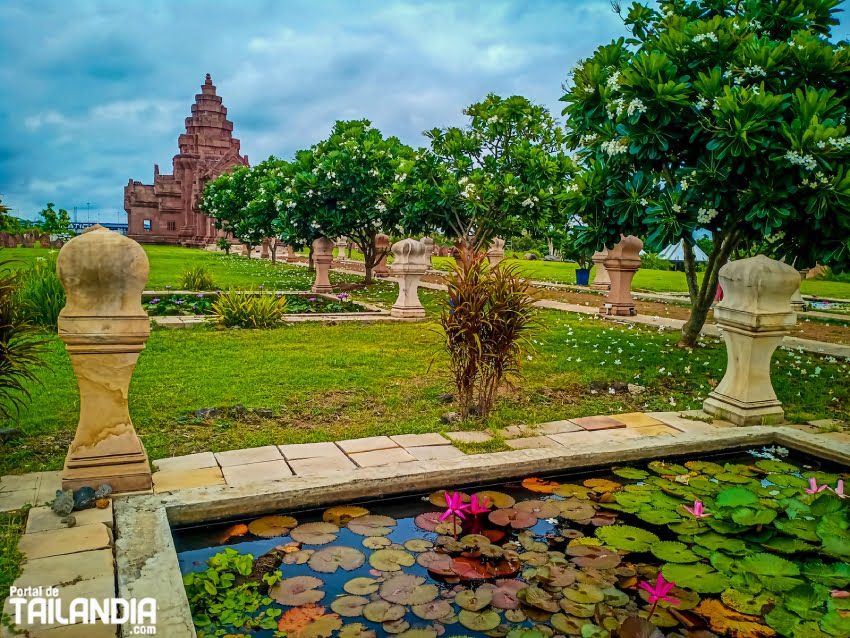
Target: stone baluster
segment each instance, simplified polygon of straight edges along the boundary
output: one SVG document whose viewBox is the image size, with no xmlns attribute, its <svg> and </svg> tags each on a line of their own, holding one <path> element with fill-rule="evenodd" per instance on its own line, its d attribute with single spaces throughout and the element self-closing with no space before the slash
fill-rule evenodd
<svg viewBox="0 0 850 638">
<path fill-rule="evenodd" d="M 260 255 L 261 259 L 269 259 L 270 255 L 270 238 L 263 238 L 261 242 L 261 253 Z"/>
<path fill-rule="evenodd" d="M 287 252 L 286 257 L 286 262 L 289 263 L 298 262 L 298 256 L 294 248 L 291 244 L 286 247 Z"/>
<path fill-rule="evenodd" d="M 595 290 L 610 290 L 611 286 L 611 281 L 607 270 L 604 264 L 604 261 L 608 254 L 607 248 L 603 247 L 603 249 L 594 253 L 592 260 L 596 269 L 594 279 L 590 287 Z"/>
<path fill-rule="evenodd" d="M 57 270 L 68 300 L 59 315 L 58 332 L 69 354 L 80 391 L 80 416 L 75 435 L 68 452 L 62 474 L 62 489 L 77 489 L 84 486 L 95 487 L 107 482 L 116 493 L 151 489 L 152 481 L 147 454 L 133 426 L 128 409 L 128 392 L 134 368 L 150 332 L 150 320 L 142 306 L 141 298 L 149 273 L 148 257 L 136 241 L 95 224 L 67 243 L 58 254 Z"/>
<path fill-rule="evenodd" d="M 635 236 L 622 236 L 620 242 L 609 251 L 603 262 L 610 279 L 610 290 L 605 301 L 598 310 L 601 315 L 614 316 L 634 316 L 636 312 L 636 306 L 631 294 L 631 285 L 634 275 L 640 267 L 640 252 L 643 247 L 643 242 Z"/>
<path fill-rule="evenodd" d="M 495 237 L 492 241 L 487 253 L 487 257 L 489 261 L 490 267 L 496 268 L 503 259 L 505 253 L 504 248 L 505 244 L 505 240 Z"/>
<path fill-rule="evenodd" d="M 428 259 L 428 263 L 430 269 L 432 266 L 432 258 L 434 250 L 434 240 L 430 237 L 424 237 L 420 240 L 426 248 L 426 252 Z"/>
<path fill-rule="evenodd" d="M 316 275 L 314 284 L 311 289 L 313 293 L 330 293 L 334 291 L 329 280 L 329 272 L 333 259 L 333 251 L 334 243 L 329 239 L 325 237 L 320 237 L 313 242 L 313 262 L 315 267 Z"/>
<path fill-rule="evenodd" d="M 374 277 L 384 278 L 390 275 L 387 265 L 387 258 L 390 246 L 390 237 L 385 234 L 378 234 L 375 238 L 375 246 L 377 253 L 381 255 L 373 270 Z"/>
<path fill-rule="evenodd" d="M 346 258 L 345 252 L 348 245 L 348 239 L 344 237 L 339 237 L 335 243 L 337 250 L 337 260 L 341 262 L 345 260 Z"/>
<path fill-rule="evenodd" d="M 429 260 L 425 243 L 412 239 L 405 239 L 395 243 L 392 247 L 394 262 L 389 268 L 391 272 L 399 280 L 399 297 L 391 309 L 391 316 L 401 318 L 425 318 L 425 310 L 418 297 L 418 289 L 421 277 L 425 275 L 429 266 Z"/>
<path fill-rule="evenodd" d="M 800 283 L 800 275 L 793 267 L 762 255 L 728 263 L 719 271 L 719 283 L 723 290 L 723 300 L 715 306 L 714 320 L 722 329 L 727 351 L 727 368 L 723 378 L 702 405 L 705 412 L 740 426 L 781 423 L 784 419 L 784 412 L 775 394 L 770 377 L 770 364 L 773 353 L 788 332 L 796 323 L 796 315 L 791 308 L 790 298 Z"/>
</svg>

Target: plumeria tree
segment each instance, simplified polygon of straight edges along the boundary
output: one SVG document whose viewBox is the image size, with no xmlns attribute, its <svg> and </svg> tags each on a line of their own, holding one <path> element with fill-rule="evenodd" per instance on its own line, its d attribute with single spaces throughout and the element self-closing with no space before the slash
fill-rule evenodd
<svg viewBox="0 0 850 638">
<path fill-rule="evenodd" d="M 254 217 L 256 206 L 253 213 L 249 205 L 258 193 L 257 176 L 261 174 L 246 166 L 238 166 L 231 172 L 227 172 L 208 182 L 204 190 L 201 207 L 207 214 L 214 218 L 216 228 L 230 233 L 248 248 L 248 256 L 250 257 L 252 247 L 258 245 L 269 233 L 268 228 Z"/>
<path fill-rule="evenodd" d="M 275 173 L 274 199 L 277 213 L 274 225 L 276 235 L 289 245 L 297 248 L 310 247 L 309 263 L 312 269 L 312 242 L 323 235 L 316 219 L 320 216 L 322 202 L 316 195 L 316 191 L 309 188 L 299 187 L 298 174 L 311 173 L 316 167 L 315 154 L 310 150 L 297 151 L 292 162 L 280 162 Z"/>
<path fill-rule="evenodd" d="M 658 250 L 671 243 L 685 239 L 685 269 L 693 308 L 682 334 L 681 345 L 694 346 L 715 295 L 719 271 L 739 245 L 769 241 L 773 252 L 800 266 L 827 263 L 839 269 L 850 264 L 850 137 L 847 130 L 850 47 L 829 40 L 839 0 L 804 0 L 776 2 L 757 0 L 660 0 L 658 10 L 635 2 L 622 17 L 632 36 L 603 46 L 574 69 L 565 94 L 568 139 L 584 168 L 563 198 L 568 212 L 583 218 L 578 240 L 594 248 L 614 245 L 623 233 L 641 236 L 649 249 Z M 709 231 L 714 244 L 702 282 L 697 279 L 693 248 L 695 230 Z"/>
<path fill-rule="evenodd" d="M 401 231 L 399 210 L 388 204 L 398 162 L 411 155 L 413 151 L 394 137 L 386 138 L 366 120 L 337 121 L 330 136 L 309 150 L 297 153 L 294 169 L 278 194 L 278 231 L 286 241 L 288 237 L 297 238 L 306 244 L 319 235 L 334 238 L 345 236 L 355 241 L 363 251 L 367 283 L 372 282 L 372 269 L 385 254 L 385 250 L 376 248 L 374 239 L 378 233 L 396 233 Z"/>
<path fill-rule="evenodd" d="M 68 211 L 64 209 L 55 210 L 55 204 L 50 202 L 38 213 L 41 219 L 38 223 L 41 232 L 50 235 L 59 235 L 68 238 L 75 234 L 71 229 L 71 220 Z"/>
<path fill-rule="evenodd" d="M 514 236 L 527 233 L 544 235 L 555 225 L 564 226 L 557 197 L 565 186 L 574 166 L 567 153 L 563 131 L 547 109 L 517 95 L 506 99 L 489 94 L 485 100 L 464 109 L 469 121 L 465 127 L 436 128 L 425 133 L 430 140 L 430 149 L 420 149 L 412 159 L 401 162 L 393 194 L 393 205 L 403 212 L 403 224 L 406 229 L 422 229 L 455 237 L 470 248 L 481 249 L 495 236 Z"/>
</svg>

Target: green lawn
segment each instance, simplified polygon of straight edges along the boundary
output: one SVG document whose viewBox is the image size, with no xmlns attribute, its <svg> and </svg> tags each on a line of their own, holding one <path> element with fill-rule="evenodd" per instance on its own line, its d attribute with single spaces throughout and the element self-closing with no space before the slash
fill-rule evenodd
<svg viewBox="0 0 850 638">
<path fill-rule="evenodd" d="M 17 549 L 17 542 L 25 530 L 26 513 L 0 513 L 0 609 L 2 611 L 5 600 L 9 593 L 9 589 L 20 572 L 20 567 L 23 557 Z M 4 619 L 0 610 L 0 626 L 2 628 Z"/>
</svg>

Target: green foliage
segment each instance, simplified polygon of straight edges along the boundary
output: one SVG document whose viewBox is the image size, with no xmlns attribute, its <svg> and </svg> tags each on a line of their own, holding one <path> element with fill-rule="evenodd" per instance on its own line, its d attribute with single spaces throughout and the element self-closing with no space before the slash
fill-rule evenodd
<svg viewBox="0 0 850 638">
<path fill-rule="evenodd" d="M 574 231 L 570 228 L 569 232 L 558 233 L 558 248 L 563 260 L 577 263 L 579 269 L 590 269 L 593 265 L 592 258 L 595 251 L 592 247 L 578 242 Z"/>
<path fill-rule="evenodd" d="M 149 316 L 198 315 L 211 314 L 213 311 L 213 304 L 208 298 L 200 294 L 196 296 L 178 295 L 170 295 L 164 298 L 154 298 L 144 304 L 145 309 Z"/>
<path fill-rule="evenodd" d="M 270 328 L 278 325 L 287 309 L 288 300 L 285 296 L 266 293 L 245 292 L 231 289 L 220 293 L 212 306 L 213 312 L 219 316 L 219 322 L 228 327 L 257 328 Z"/>
<path fill-rule="evenodd" d="M 263 593 L 281 579 L 281 571 L 274 571 L 257 580 L 245 579 L 252 573 L 253 557 L 250 553 L 241 555 L 232 548 L 209 557 L 206 570 L 185 574 L 183 579 L 195 626 L 201 630 L 205 627 L 232 627 L 238 630 L 273 630 L 277 628 L 277 618 L 283 611 L 278 608 L 267 608 L 274 601 Z"/>
<path fill-rule="evenodd" d="M 204 265 L 197 265 L 190 267 L 181 273 L 180 280 L 180 285 L 182 289 L 196 291 L 201 291 L 214 290 L 216 287 L 212 275 Z"/>
<path fill-rule="evenodd" d="M 41 219 L 38 225 L 42 233 L 50 235 L 59 235 L 67 239 L 75 234 L 70 227 L 71 220 L 67 210 L 64 209 L 54 210 L 54 204 L 49 202 L 46 207 L 39 212 Z"/>
<path fill-rule="evenodd" d="M 258 245 L 263 239 L 271 234 L 271 218 L 259 219 L 255 214 L 257 209 L 248 207 L 255 195 L 257 188 L 257 182 L 262 173 L 261 165 L 253 168 L 238 166 L 206 184 L 201 201 L 201 208 L 209 215 L 215 219 L 216 228 L 231 234 L 242 243 L 250 247 Z"/>
<path fill-rule="evenodd" d="M 490 269 L 485 256 L 478 252 L 469 257 L 467 251 L 463 251 L 448 279 L 448 300 L 441 313 L 440 320 L 462 416 L 466 419 L 474 405 L 479 416 L 486 418 L 491 411 L 499 387 L 520 373 L 522 355 L 529 350 L 528 333 L 536 326 L 534 303 L 535 299 L 529 283 L 520 277 L 514 268 L 507 266 Z"/>
<path fill-rule="evenodd" d="M 430 149 L 420 149 L 412 159 L 400 163 L 397 180 L 393 188 L 393 205 L 403 213 L 402 226 L 409 231 L 421 229 L 443 233 L 465 242 L 471 247 L 482 248 L 493 236 L 512 237 L 526 233 L 539 236 L 550 233 L 552 227 L 566 228 L 556 197 L 563 189 L 575 165 L 567 155 L 563 132 L 548 110 L 518 95 L 505 99 L 492 94 L 463 110 L 470 120 L 465 127 L 435 128 L 425 133 L 431 142 Z"/>
<path fill-rule="evenodd" d="M 219 249 L 224 251 L 226 255 L 230 255 L 231 245 L 230 241 L 225 237 L 219 237 L 217 241 L 216 240 L 216 245 Z"/>
<path fill-rule="evenodd" d="M 31 398 L 30 387 L 38 382 L 36 374 L 37 369 L 45 366 L 42 356 L 45 351 L 46 340 L 41 337 L 37 328 L 29 322 L 21 310 L 19 298 L 19 276 L 7 269 L 9 262 L 0 262 L 0 417 L 7 419 L 18 414 Z"/>
<path fill-rule="evenodd" d="M 671 263 L 667 260 L 660 258 L 657 253 L 647 251 L 640 256 L 641 264 L 641 268 L 653 270 L 668 271 L 672 269 Z"/>
<path fill-rule="evenodd" d="M 5 512 L 0 514 L 0 609 L 9 593 L 9 589 L 20 574 L 20 567 L 25 557 L 18 549 L 18 542 L 25 531 L 27 512 Z M 4 622 L 11 622 L 11 619 L 6 617 L 0 611 L 0 627 L 4 626 Z"/>
<path fill-rule="evenodd" d="M 58 316 L 65 304 L 66 298 L 65 292 L 57 273 L 57 260 L 56 253 L 52 251 L 45 257 L 39 257 L 27 268 L 19 272 L 20 280 L 15 299 L 24 318 L 31 323 L 56 329 L 58 322 Z"/>
</svg>

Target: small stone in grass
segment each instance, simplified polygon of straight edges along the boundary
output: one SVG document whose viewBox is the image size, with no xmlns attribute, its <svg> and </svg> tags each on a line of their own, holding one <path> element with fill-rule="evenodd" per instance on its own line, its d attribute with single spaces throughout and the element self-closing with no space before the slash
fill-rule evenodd
<svg viewBox="0 0 850 638">
<path fill-rule="evenodd" d="M 444 414 L 440 417 L 440 421 L 445 424 L 450 424 L 461 421 L 461 415 L 457 412 L 449 412 Z"/>
<path fill-rule="evenodd" d="M 53 512 L 60 516 L 68 516 L 73 509 L 74 505 L 73 490 L 62 491 L 57 489 L 56 497 L 52 503 L 51 508 Z"/>
<path fill-rule="evenodd" d="M 112 493 L 112 487 L 108 484 L 102 484 L 95 490 L 95 499 L 103 499 L 107 497 Z"/>
<path fill-rule="evenodd" d="M 74 527 L 76 524 L 76 518 L 72 515 L 68 515 L 60 519 L 60 522 L 64 524 L 68 528 Z"/>
<path fill-rule="evenodd" d="M 81 510 L 90 508 L 94 506 L 95 496 L 95 490 L 90 487 L 82 487 L 74 492 L 74 510 Z"/>
</svg>

